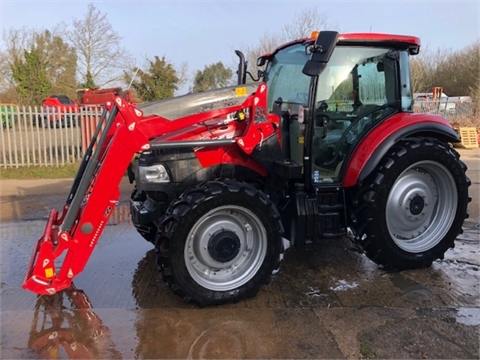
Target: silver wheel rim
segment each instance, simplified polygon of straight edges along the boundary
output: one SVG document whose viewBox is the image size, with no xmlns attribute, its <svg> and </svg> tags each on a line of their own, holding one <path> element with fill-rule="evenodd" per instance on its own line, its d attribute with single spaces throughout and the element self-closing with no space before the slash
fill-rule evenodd
<svg viewBox="0 0 480 360">
<path fill-rule="evenodd" d="M 455 218 L 458 199 L 455 181 L 453 177 L 446 167 L 439 163 L 432 161 L 422 161 L 414 164 L 408 168 L 401 174 L 393 185 L 387 200 L 386 213 L 386 221 L 389 232 L 393 240 L 401 249 L 411 253 L 418 253 L 426 251 L 434 247 L 442 240 L 449 230 Z"/>
<path fill-rule="evenodd" d="M 223 206 L 215 209 L 202 216 L 194 225 L 188 235 L 184 252 L 184 257 L 187 270 L 192 278 L 203 287 L 215 291 L 227 291 L 235 289 L 250 281 L 258 271 L 265 259 L 267 247 L 267 233 L 261 221 L 254 213 L 247 209 L 239 206 Z M 238 253 L 233 255 L 228 261 L 223 262 L 213 258 L 209 246 L 216 234 L 221 234 L 224 232 L 233 233 L 238 247 Z"/>
</svg>

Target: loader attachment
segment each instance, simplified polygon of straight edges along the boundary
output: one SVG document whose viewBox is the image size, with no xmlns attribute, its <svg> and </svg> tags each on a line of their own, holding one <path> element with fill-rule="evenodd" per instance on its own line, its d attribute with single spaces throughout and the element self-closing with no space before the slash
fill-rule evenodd
<svg viewBox="0 0 480 360">
<path fill-rule="evenodd" d="M 256 92 L 249 94 L 244 87 L 230 89 L 237 98 L 226 107 L 212 109 L 195 114 L 188 114 L 172 121 L 157 115 L 144 116 L 141 110 L 122 98 L 117 97 L 113 103 L 108 103 L 86 151 L 61 213 L 56 210 L 51 210 L 44 233 L 37 242 L 22 287 L 38 294 L 52 295 L 70 286 L 73 278 L 83 270 L 117 203 L 120 193 L 118 187 L 135 153 L 154 148 L 172 147 L 191 147 L 236 145 L 247 154 L 251 154 L 257 144 L 260 144 L 277 129 L 266 119 L 266 85 L 261 83 Z M 230 139 L 221 139 L 190 141 L 173 141 L 169 142 L 152 140 L 166 134 L 213 119 L 218 119 L 220 124 L 237 121 L 228 116 L 246 110 L 246 114 L 253 114 L 243 132 Z"/>
<path fill-rule="evenodd" d="M 118 97 L 114 104 L 110 103 L 103 113 L 82 161 L 61 214 L 56 210 L 51 210 L 44 233 L 37 242 L 27 270 L 26 276 L 22 287 L 38 294 L 53 294 L 69 287 L 74 276 L 82 271 L 117 202 L 119 195 L 118 186 L 135 152 L 139 151 L 142 146 L 148 145 L 148 139 L 142 132 L 131 131 L 142 114 L 131 105 Z"/>
</svg>

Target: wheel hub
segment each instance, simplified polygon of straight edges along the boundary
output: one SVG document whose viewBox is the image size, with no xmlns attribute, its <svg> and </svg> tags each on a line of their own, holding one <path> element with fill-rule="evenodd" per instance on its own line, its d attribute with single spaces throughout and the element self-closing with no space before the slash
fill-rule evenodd
<svg viewBox="0 0 480 360">
<path fill-rule="evenodd" d="M 425 203 L 424 199 L 420 196 L 419 197 L 418 195 L 414 197 L 410 203 L 410 211 L 412 215 L 418 215 L 423 211 L 425 204 Z"/>
<path fill-rule="evenodd" d="M 215 233 L 211 237 L 208 242 L 208 251 L 211 257 L 215 260 L 221 263 L 225 263 L 230 261 L 234 259 L 238 254 L 240 250 L 241 244 L 239 237 L 232 231 L 228 230 L 220 230 Z"/>
<path fill-rule="evenodd" d="M 414 253 L 425 251 L 435 246 L 445 235 L 454 219 L 458 199 L 455 190 L 455 181 L 447 168 L 436 162 L 425 160 L 412 165 L 401 174 L 391 188 L 386 206 L 386 219 L 388 228 L 394 242 L 403 250 Z"/>
</svg>

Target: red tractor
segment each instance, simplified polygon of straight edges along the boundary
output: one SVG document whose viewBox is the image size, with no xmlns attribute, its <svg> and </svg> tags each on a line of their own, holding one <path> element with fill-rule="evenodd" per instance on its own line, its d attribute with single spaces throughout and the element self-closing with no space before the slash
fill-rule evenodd
<svg viewBox="0 0 480 360">
<path fill-rule="evenodd" d="M 260 81 L 246 85 L 246 62 L 239 51 L 238 85 L 154 102 L 136 107 L 120 97 L 109 103 L 85 156 L 61 214 L 52 209 L 44 234 L 37 243 L 23 287 L 39 294 L 52 294 L 69 287 L 73 278 L 83 270 L 119 198 L 118 186 L 127 168 L 131 180 L 136 186 L 131 198 L 131 213 L 134 224 L 142 236 L 155 245 L 158 265 L 165 281 L 183 299 L 203 305 L 222 304 L 253 296 L 277 272 L 285 250 L 289 245 L 305 250 L 323 238 L 347 236 L 372 260 L 384 268 L 398 270 L 427 267 L 452 247 L 467 214 L 469 180 L 466 175 L 466 167 L 449 144 L 460 141 L 449 123 L 442 116 L 413 113 L 408 56 L 419 53 L 420 41 L 416 37 L 367 33 L 341 35 L 332 31 L 324 31 L 309 38 L 291 42 L 258 59 Z"/>
</svg>

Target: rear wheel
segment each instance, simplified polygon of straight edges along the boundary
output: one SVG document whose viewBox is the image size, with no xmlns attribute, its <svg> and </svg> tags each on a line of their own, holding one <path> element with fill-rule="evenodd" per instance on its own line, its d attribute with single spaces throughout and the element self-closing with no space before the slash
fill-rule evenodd
<svg viewBox="0 0 480 360">
<path fill-rule="evenodd" d="M 461 231 L 469 200 L 468 193 L 469 179 L 465 176 L 466 167 L 459 159 L 458 154 L 447 145 L 436 140 L 421 138 L 402 141 L 389 151 L 379 165 L 358 190 L 354 202 L 356 218 L 359 224 L 357 242 L 369 258 L 386 268 L 399 270 L 431 266 L 432 261 L 443 257 L 447 250 L 454 247 L 454 240 Z"/>
<path fill-rule="evenodd" d="M 192 190 L 188 191 L 172 204 L 162 225 L 163 231 L 159 232 L 156 246 L 158 263 L 163 274 L 163 278 L 172 289 L 186 301 L 194 301 L 201 305 L 214 305 L 237 301 L 243 298 L 255 296 L 261 286 L 269 281 L 273 272 L 278 269 L 281 255 L 283 251 L 282 234 L 283 230 L 278 212 L 266 195 L 251 185 L 230 180 L 208 182 Z"/>
</svg>

